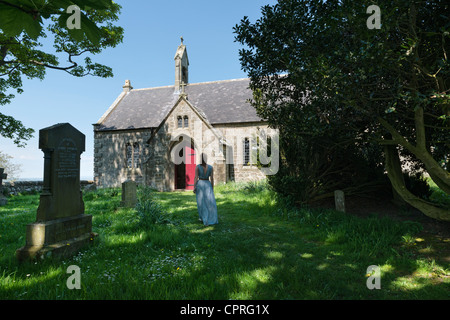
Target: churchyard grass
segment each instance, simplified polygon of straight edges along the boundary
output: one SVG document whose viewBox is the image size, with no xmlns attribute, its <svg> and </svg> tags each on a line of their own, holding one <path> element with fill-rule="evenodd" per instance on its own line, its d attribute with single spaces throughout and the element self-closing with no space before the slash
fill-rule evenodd
<svg viewBox="0 0 450 320">
<path fill-rule="evenodd" d="M 278 198 L 264 183 L 234 184 L 215 187 L 220 224 L 206 227 L 199 223 L 194 193 L 190 192 L 150 192 L 140 189 L 140 196 L 146 195 L 136 209 L 120 208 L 121 189 L 104 189 L 84 194 L 86 214 L 93 214 L 93 231 L 99 234 L 92 245 L 70 258 L 20 263 L 14 258 L 14 251 L 25 244 L 25 225 L 34 221 L 39 200 L 38 194 L 11 197 L 6 207 L 0 207 L 0 299 L 424 299 L 448 299 L 450 284 L 449 264 L 425 241 L 417 237 L 422 226 L 415 222 L 404 222 L 373 216 L 363 218 L 330 210 L 289 207 L 288 201 Z M 366 285 L 367 269 L 371 264 L 381 268 L 380 289 L 369 290 Z M 67 269 L 71 264 L 80 267 L 81 289 L 68 289 L 66 283 L 69 276 Z"/>
</svg>

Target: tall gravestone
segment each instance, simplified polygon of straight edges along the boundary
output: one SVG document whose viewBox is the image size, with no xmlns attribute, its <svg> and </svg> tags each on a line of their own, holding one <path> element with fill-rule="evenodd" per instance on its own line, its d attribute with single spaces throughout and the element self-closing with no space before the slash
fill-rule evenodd
<svg viewBox="0 0 450 320">
<path fill-rule="evenodd" d="M 3 179 L 7 179 L 7 174 L 4 173 L 4 168 L 0 168 L 0 206 L 3 206 L 7 204 L 7 199 L 3 194 L 3 190 L 2 181 Z"/>
<path fill-rule="evenodd" d="M 44 175 L 43 188 L 40 198 L 40 202 L 37 212 L 36 222 L 27 225 L 26 234 L 26 245 L 16 251 L 16 255 L 19 260 L 31 258 L 51 256 L 69 256 L 93 240 L 95 234 L 92 233 L 92 216 L 84 214 L 84 204 L 80 187 L 80 155 L 85 149 L 85 135 L 80 132 L 68 123 L 63 123 L 39 130 L 39 147 L 44 153 Z"/>
<path fill-rule="evenodd" d="M 122 200 L 120 204 L 123 207 L 135 207 L 137 203 L 137 186 L 135 181 L 130 180 L 126 180 L 126 181 L 122 183 Z"/>
</svg>

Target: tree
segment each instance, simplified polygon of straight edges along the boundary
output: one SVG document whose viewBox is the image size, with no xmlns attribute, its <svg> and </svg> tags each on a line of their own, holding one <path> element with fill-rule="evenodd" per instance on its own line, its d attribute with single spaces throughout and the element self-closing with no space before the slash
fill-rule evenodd
<svg viewBox="0 0 450 320">
<path fill-rule="evenodd" d="M 20 164 L 16 164 L 11 161 L 13 157 L 7 154 L 0 151 L 0 168 L 5 168 L 4 173 L 6 173 L 8 177 L 8 180 L 15 180 L 20 172 L 21 170 L 21 166 Z"/>
<path fill-rule="evenodd" d="M 89 55 L 97 54 L 109 47 L 116 47 L 123 40 L 123 29 L 112 24 L 117 21 L 121 6 L 109 0 L 0 0 L 0 105 L 9 104 L 15 95 L 10 92 L 22 93 L 22 77 L 44 79 L 47 69 L 54 69 L 66 72 L 77 77 L 82 77 L 88 75 L 103 77 L 109 77 L 113 76 L 111 68 L 101 64 L 93 62 Z M 32 137 L 34 130 L 26 127 L 17 119 L 0 113 L 0 135 L 13 140 L 19 146 L 23 146 L 25 141 Z M 52 35 L 55 49 L 53 53 L 41 49 L 42 45 L 38 40 Z M 60 65 L 57 54 L 63 54 L 67 56 L 67 65 Z M 79 30 L 72 22 L 79 17 Z M 84 61 L 76 61 L 85 55 Z"/>
<path fill-rule="evenodd" d="M 450 221 L 448 209 L 438 207 L 413 194 L 406 188 L 401 170 L 399 153 L 403 156 L 411 156 L 415 163 L 428 173 L 433 180 L 441 189 L 450 194 L 449 154 L 450 104 L 450 67 L 447 59 L 450 48 L 450 19 L 441 13 L 449 10 L 447 1 L 381 0 L 377 2 L 381 12 L 381 29 L 369 29 L 366 24 L 369 17 L 366 11 L 371 2 L 304 0 L 280 0 L 277 5 L 262 7 L 263 16 L 253 24 L 245 17 L 235 28 L 236 40 L 248 47 L 240 50 L 241 67 L 250 75 L 252 88 L 257 94 L 253 100 L 258 113 L 268 119 L 273 126 L 285 128 L 286 140 L 295 145 L 299 134 L 319 136 L 323 132 L 345 133 L 355 143 L 366 146 L 384 156 L 384 164 L 390 181 L 395 191 L 408 203 L 430 217 Z M 326 143 L 331 148 L 338 143 L 330 140 Z M 286 159 L 293 162 L 296 158 Z"/>
</svg>

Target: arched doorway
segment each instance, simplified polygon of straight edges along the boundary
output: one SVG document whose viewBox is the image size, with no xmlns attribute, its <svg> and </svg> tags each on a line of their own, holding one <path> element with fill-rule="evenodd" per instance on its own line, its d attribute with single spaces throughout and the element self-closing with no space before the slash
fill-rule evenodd
<svg viewBox="0 0 450 320">
<path fill-rule="evenodd" d="M 187 143 L 185 137 L 183 142 L 176 144 L 173 148 L 173 155 L 176 155 L 178 159 L 174 162 L 175 184 L 174 188 L 177 189 L 193 190 L 194 186 L 195 171 L 196 163 L 196 154 L 194 144 L 189 139 Z"/>
</svg>

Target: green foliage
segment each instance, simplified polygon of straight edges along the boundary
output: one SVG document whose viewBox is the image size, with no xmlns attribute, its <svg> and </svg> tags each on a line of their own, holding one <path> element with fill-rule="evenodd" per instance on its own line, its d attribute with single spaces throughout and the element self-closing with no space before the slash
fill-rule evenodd
<svg viewBox="0 0 450 320">
<path fill-rule="evenodd" d="M 27 0 L 6 0 L 0 2 L 0 28 L 5 36 L 10 37 L 17 37 L 23 32 L 30 36 L 31 39 L 35 40 L 42 35 L 44 24 L 44 20 L 56 16 L 59 23 L 62 28 L 66 27 L 66 23 L 71 14 L 66 12 L 67 8 L 72 5 L 76 5 L 82 10 L 88 12 L 94 10 L 109 10 L 115 6 L 112 0 L 99 0 L 95 1 L 89 0 L 61 0 L 53 1 L 37 0 L 33 1 Z M 86 38 L 94 44 L 98 44 L 100 40 L 100 29 L 92 18 L 80 11 L 82 28 L 78 32 L 74 31 L 70 31 L 71 35 L 75 40 L 80 41 Z"/>
<path fill-rule="evenodd" d="M 254 96 L 252 103 L 259 115 L 280 131 L 281 162 L 280 177 L 271 177 L 271 182 L 278 191 L 294 195 L 301 201 L 324 195 L 335 189 L 347 186 L 354 189 L 371 181 L 383 180 L 382 146 L 386 144 L 401 145 L 404 156 L 406 150 L 414 154 L 414 160 L 421 169 L 430 170 L 440 177 L 441 189 L 448 185 L 449 176 L 443 159 L 447 159 L 450 145 L 448 140 L 450 103 L 449 86 L 450 67 L 446 54 L 450 48 L 449 18 L 441 13 L 448 10 L 447 1 L 378 1 L 377 5 L 381 8 L 382 29 L 368 29 L 366 9 L 372 2 L 364 1 L 280 0 L 274 5 L 262 6 L 262 17 L 253 23 L 246 16 L 234 27 L 235 39 L 245 47 L 239 50 L 242 69 L 249 75 Z M 356 182 L 358 176 L 365 177 Z"/>
<path fill-rule="evenodd" d="M 90 201 L 109 197 L 113 198 L 118 196 L 120 191 L 116 188 L 101 188 L 94 191 L 85 191 L 83 195 L 83 199 L 86 201 Z"/>
<path fill-rule="evenodd" d="M 85 56 L 84 62 L 75 60 L 86 54 L 94 55 L 109 47 L 116 47 L 123 40 L 123 29 L 112 23 L 118 20 L 121 6 L 109 0 L 94 1 L 90 0 L 63 0 L 51 1 L 37 0 L 33 1 L 25 0 L 6 0 L 0 2 L 0 105 L 9 104 L 15 95 L 10 92 L 22 93 L 22 77 L 44 79 L 47 68 L 63 71 L 77 77 L 89 75 L 104 77 L 112 77 L 112 69 L 107 66 L 94 62 L 90 56 Z M 25 141 L 32 137 L 34 130 L 27 128 L 19 121 L 10 116 L 0 113 L 0 135 L 12 140 L 19 146 L 23 146 Z M 78 5 L 81 10 L 81 29 L 68 29 L 66 23 L 70 14 L 65 12 L 70 5 Z M 41 50 L 42 45 L 38 40 L 49 36 L 53 38 L 55 52 L 51 52 L 47 49 Z M 61 66 L 58 57 L 61 53 L 66 55 L 67 61 Z"/>
<path fill-rule="evenodd" d="M 432 191 L 430 185 L 429 185 L 427 180 L 421 173 L 417 173 L 413 175 L 406 173 L 404 173 L 405 184 L 408 189 L 409 190 L 415 195 L 423 199 L 428 200 L 432 193 Z"/>
<path fill-rule="evenodd" d="M 447 194 L 438 187 L 437 186 L 431 179 L 427 179 L 429 185 L 432 193 L 431 194 L 429 198 L 430 201 L 450 210 L 450 195 Z"/>
<path fill-rule="evenodd" d="M 139 226 L 145 230 L 151 229 L 154 225 L 159 224 L 171 223 L 170 219 L 167 218 L 161 205 L 154 199 L 154 195 L 155 191 L 148 187 L 139 187 L 138 201 L 136 206 L 136 210 L 139 221 Z"/>
</svg>

